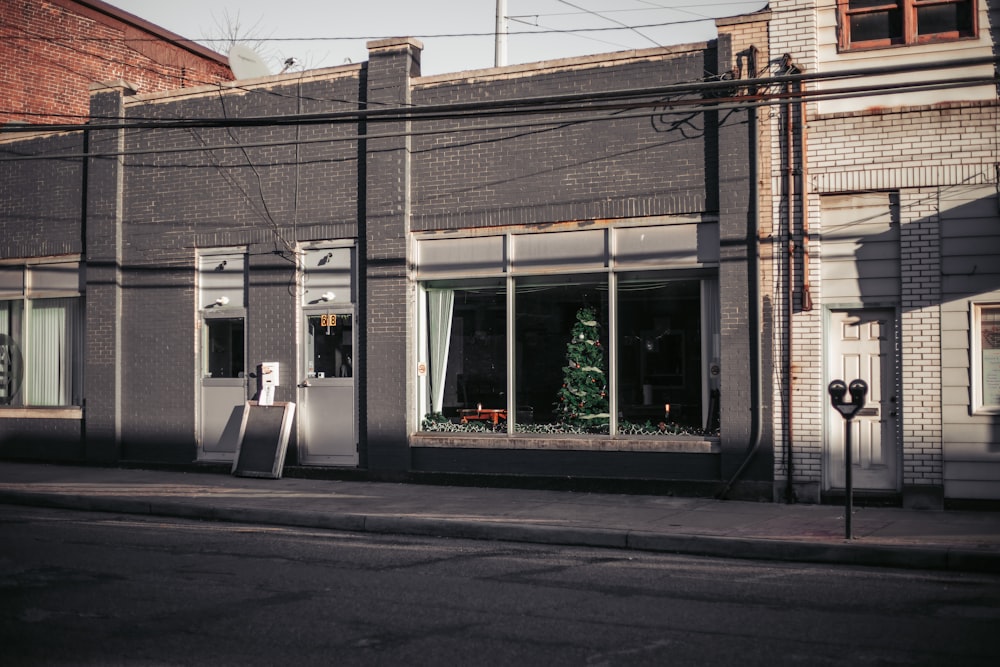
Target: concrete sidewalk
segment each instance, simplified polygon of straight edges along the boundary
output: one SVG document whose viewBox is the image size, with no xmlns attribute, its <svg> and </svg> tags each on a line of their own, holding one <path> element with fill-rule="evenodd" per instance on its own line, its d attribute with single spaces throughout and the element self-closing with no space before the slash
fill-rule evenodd
<svg viewBox="0 0 1000 667">
<path fill-rule="evenodd" d="M 1000 573 L 1000 512 L 908 510 L 897 508 L 855 508 L 852 540 L 846 540 L 843 507 L 824 505 L 792 505 L 644 495 L 626 495 L 498 488 L 478 488 L 292 478 L 272 479 L 244 478 L 221 474 L 0 462 L 0 503 L 222 521 L 256 523 L 363 532 L 606 547 L 721 557 L 990 572 Z"/>
</svg>

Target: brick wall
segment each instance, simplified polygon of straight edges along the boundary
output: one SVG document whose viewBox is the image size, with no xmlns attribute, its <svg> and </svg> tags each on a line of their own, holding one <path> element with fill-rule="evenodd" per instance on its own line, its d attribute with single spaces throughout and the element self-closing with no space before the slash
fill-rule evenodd
<svg viewBox="0 0 1000 667">
<path fill-rule="evenodd" d="M 897 298 L 899 337 L 901 481 L 905 500 L 909 488 L 940 487 L 943 473 L 942 451 L 948 447 L 942 424 L 942 403 L 941 290 L 942 262 L 938 214 L 940 192 L 957 185 L 995 182 L 998 108 L 996 102 L 969 101 L 907 107 L 875 107 L 862 111 L 819 114 L 815 104 L 808 105 L 808 181 L 795 180 L 796 193 L 806 184 L 809 194 L 805 216 L 810 231 L 809 274 L 816 308 L 805 312 L 796 292 L 792 322 L 786 317 L 786 288 L 776 290 L 778 341 L 784 340 L 791 325 L 793 338 L 791 377 L 780 371 L 777 393 L 779 440 L 784 444 L 788 436 L 786 383 L 792 383 L 792 438 L 795 483 L 804 489 L 804 497 L 819 499 L 823 482 L 824 414 L 829 408 L 824 382 L 825 365 L 822 288 L 819 257 L 822 222 L 819 209 L 819 194 L 896 190 L 900 198 L 900 246 L 902 289 Z M 818 40 L 832 36 L 829 27 L 818 29 L 817 11 L 826 6 L 811 0 L 774 0 L 771 4 L 771 58 L 787 53 L 807 73 L 847 66 L 852 61 L 859 67 L 879 65 L 876 60 L 840 60 L 835 50 L 826 49 L 826 63 L 818 63 Z M 776 107 L 770 130 L 781 148 L 773 153 L 773 205 L 778 249 L 794 241 L 798 249 L 802 239 L 798 221 L 789 231 L 784 200 L 784 112 Z M 773 267 L 781 283 L 785 282 L 786 255 L 776 254 Z M 894 49 L 892 62 L 902 62 L 910 52 L 920 57 L 920 50 Z M 783 451 L 774 470 L 777 479 L 785 476 Z M 804 265 L 798 259 L 793 267 L 797 286 Z M 795 167 L 798 159 L 798 126 L 795 127 Z M 802 215 L 796 203 L 793 212 L 797 221 Z"/>
<path fill-rule="evenodd" d="M 395 136 L 367 141 L 365 175 L 365 227 L 360 241 L 365 267 L 359 293 L 364 294 L 362 317 L 365 326 L 360 345 L 365 351 L 362 369 L 361 436 L 367 467 L 382 474 L 403 473 L 409 469 L 409 449 L 407 441 L 407 386 L 413 365 L 407 363 L 408 327 L 407 238 L 411 209 L 411 173 L 412 138 L 403 135 L 409 123 L 392 122 L 378 124 L 378 134 Z M 419 55 L 422 45 L 414 40 L 390 40 L 369 43 L 368 85 L 366 98 L 369 108 L 405 107 L 411 104 L 411 76 L 419 75 Z"/>
<path fill-rule="evenodd" d="M 812 231 L 818 228 L 818 198 L 809 197 L 804 213 L 799 198 L 803 185 L 800 161 L 798 109 L 786 106 L 768 107 L 769 124 L 768 133 L 772 138 L 770 196 L 773 224 L 771 272 L 775 279 L 771 295 L 775 345 L 774 388 L 776 449 L 774 477 L 776 497 L 786 492 L 790 466 L 795 489 L 791 490 L 801 499 L 818 500 L 822 471 L 822 436 L 825 396 L 820 390 L 823 376 L 822 357 L 822 318 L 820 309 L 806 310 L 802 301 L 803 272 L 808 264 L 813 292 L 819 289 L 818 262 L 803 261 L 807 253 L 812 259 L 818 255 L 815 234 L 803 249 L 802 220 Z M 771 11 L 769 66 L 763 76 L 782 74 L 782 58 L 787 53 L 799 69 L 807 73 L 816 71 L 817 56 L 814 0 L 776 0 L 768 4 Z M 788 201 L 789 188 L 785 123 L 790 112 L 793 124 L 792 153 L 792 202 Z M 796 248 L 791 268 L 793 284 L 789 287 L 789 247 Z M 790 324 L 787 315 L 790 305 L 795 314 Z"/>
<path fill-rule="evenodd" d="M 379 473 L 401 473 L 409 468 L 407 385 L 413 378 L 410 350 L 413 296 L 407 281 L 407 242 L 410 231 L 423 229 L 688 213 L 719 217 L 727 269 L 720 271 L 728 402 L 722 428 L 734 437 L 730 469 L 739 464 L 749 435 L 751 398 L 747 390 L 749 279 L 746 264 L 751 209 L 749 147 L 756 134 L 745 108 L 729 113 L 665 113 L 639 119 L 611 118 L 596 124 L 452 134 L 444 147 L 405 134 L 407 122 L 164 130 L 94 131 L 87 197 L 88 314 L 92 359 L 87 368 L 88 432 L 129 459 L 192 459 L 196 440 L 197 308 L 195 301 L 195 259 L 198 249 L 239 246 L 248 249 L 247 357 L 251 367 L 263 359 L 281 361 L 283 371 L 277 401 L 294 397 L 296 285 L 293 250 L 297 242 L 357 238 L 359 254 L 359 345 L 366 351 L 355 370 L 360 394 L 362 466 Z M 121 98 L 121 91 L 95 91 L 94 115 L 158 119 L 205 117 L 229 118 L 372 108 L 609 90 L 700 81 L 708 73 L 729 71 L 736 59 L 729 35 L 721 35 L 718 46 L 642 55 L 581 67 L 579 62 L 545 71 L 453 82 L 418 78 L 419 45 L 407 39 L 372 44 L 369 63 L 314 75 L 284 77 L 250 90 L 231 85 Z M 365 129 L 380 137 L 362 139 Z"/>
<path fill-rule="evenodd" d="M 283 373 L 274 400 L 295 400 L 297 379 L 296 336 L 297 276 L 294 249 L 300 241 L 356 238 L 359 228 L 359 145 L 356 125 L 323 125 L 293 127 L 219 128 L 138 130 L 126 132 L 127 162 L 123 187 L 122 309 L 130 331 L 123 343 L 122 358 L 126 369 L 122 405 L 124 457 L 157 460 L 192 460 L 195 455 L 197 408 L 193 387 L 199 346 L 195 297 L 195 257 L 197 249 L 243 247 L 248 253 L 247 358 L 250 373 L 260 361 L 279 361 Z M 237 86 L 150 95 L 126 101 L 132 117 L 155 119 L 202 117 L 232 118 L 357 109 L 361 67 L 350 67 L 335 75 L 286 77 L 270 85 L 246 89 Z M 294 463 L 295 435 L 293 431 L 288 460 Z"/>
<path fill-rule="evenodd" d="M 120 290 L 122 249 L 123 239 L 121 229 L 122 214 L 120 193 L 122 188 L 122 163 L 119 159 L 90 157 L 87 166 L 86 232 L 85 264 L 86 290 L 84 395 L 86 448 L 88 459 L 108 462 L 117 460 L 121 456 L 122 358 L 123 323 Z M 123 95 L 132 91 L 118 87 L 95 90 L 90 104 L 95 126 L 112 123 L 123 117 Z M 124 145 L 124 130 L 110 129 L 90 131 L 90 142 L 112 150 L 120 150 Z"/>
<path fill-rule="evenodd" d="M 903 417 L 901 426 L 904 445 L 902 480 L 904 486 L 940 485 L 943 474 L 942 445 L 942 412 L 941 281 L 941 255 L 937 188 L 903 190 L 900 196 L 901 230 L 901 345 L 904 406 L 900 406 Z"/>
<path fill-rule="evenodd" d="M 32 123 L 77 123 L 86 118 L 89 110 L 89 84 L 120 79 L 128 81 L 140 92 L 160 91 L 231 80 L 232 75 L 223 58 L 197 45 L 186 47 L 168 40 L 164 34 L 123 19 L 124 13 L 106 6 L 111 15 L 70 0 L 4 0 L 0 5 L 0 59 L 5 64 L 0 70 L 0 89 L 5 91 L 0 117 L 0 124 L 12 121 Z"/>
<path fill-rule="evenodd" d="M 65 135 L 50 135 L 20 139 L 14 134 L 0 143 L 0 247 L 0 257 L 21 258 L 82 253 L 83 185 L 84 160 L 81 156 L 85 144 L 82 132 Z M 74 155 L 60 159 L 16 159 L 21 157 Z"/>
<path fill-rule="evenodd" d="M 429 230 L 699 212 L 717 207 L 706 202 L 706 191 L 714 191 L 713 171 L 706 163 L 704 116 L 700 113 L 668 113 L 652 118 L 616 118 L 615 111 L 589 111 L 590 104 L 579 104 L 579 111 L 555 115 L 493 116 L 421 124 L 421 129 L 464 130 L 448 134 L 415 137 L 413 156 L 413 230 Z M 419 105 L 497 101 L 642 88 L 703 80 L 706 68 L 705 53 L 700 49 L 613 60 L 599 67 L 585 62 L 560 62 L 541 69 L 450 80 L 440 76 L 417 82 L 413 100 Z M 591 116 L 606 116 L 608 120 L 577 122 Z M 490 128 L 500 123 L 514 127 Z"/>
</svg>

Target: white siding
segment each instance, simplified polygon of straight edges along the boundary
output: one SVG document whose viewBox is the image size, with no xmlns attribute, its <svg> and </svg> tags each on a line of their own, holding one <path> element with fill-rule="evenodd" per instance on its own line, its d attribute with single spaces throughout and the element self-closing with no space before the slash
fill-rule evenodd
<svg viewBox="0 0 1000 667">
<path fill-rule="evenodd" d="M 978 39 L 932 44 L 839 53 L 837 43 L 837 15 L 835 2 L 818 3 L 817 17 L 818 57 L 820 71 L 826 73 L 899 65 L 934 64 L 944 61 L 993 56 L 987 1 L 979 0 L 979 18 L 980 34 Z M 986 85 L 977 87 L 934 90 L 922 92 L 879 95 L 824 101 L 818 104 L 820 114 L 836 113 L 883 107 L 915 106 L 957 101 L 995 100 L 998 94 L 995 86 Z M 917 73 L 907 73 L 867 78 L 853 82 L 827 82 L 816 86 L 826 90 L 847 86 L 868 85 L 881 86 L 914 81 L 949 81 L 958 77 L 993 76 L 993 65 L 986 64 L 973 68 L 964 68 L 960 71 L 944 69 Z"/>
<path fill-rule="evenodd" d="M 900 292 L 900 279 L 898 205 L 890 193 L 868 193 L 866 194 L 826 196 L 821 199 L 822 215 L 822 282 L 824 303 L 887 304 L 898 300 Z"/>
<path fill-rule="evenodd" d="M 943 188 L 940 201 L 943 296 L 942 319 L 943 410 L 945 497 L 971 499 L 1000 498 L 1000 415 L 972 413 L 970 326 L 972 303 L 1000 302 L 1000 215 L 996 185 L 987 186 Z"/>
</svg>

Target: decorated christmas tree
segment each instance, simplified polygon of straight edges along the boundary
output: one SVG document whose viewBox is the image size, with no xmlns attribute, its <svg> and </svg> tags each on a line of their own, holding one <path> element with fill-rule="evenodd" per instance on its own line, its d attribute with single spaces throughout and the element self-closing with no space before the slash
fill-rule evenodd
<svg viewBox="0 0 1000 667">
<path fill-rule="evenodd" d="M 558 393 L 556 412 L 561 423 L 575 427 L 588 428 L 606 425 L 609 419 L 609 413 L 604 353 L 600 340 L 600 328 L 593 308 L 585 306 L 578 310 L 567 347 L 563 384 Z"/>
</svg>

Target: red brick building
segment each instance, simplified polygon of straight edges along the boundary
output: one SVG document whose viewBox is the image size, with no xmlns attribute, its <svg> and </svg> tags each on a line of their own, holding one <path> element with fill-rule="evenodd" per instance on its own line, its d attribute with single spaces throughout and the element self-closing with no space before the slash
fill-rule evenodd
<svg viewBox="0 0 1000 667">
<path fill-rule="evenodd" d="M 89 113 L 89 87 L 95 83 L 124 79 L 142 94 L 228 81 L 234 78 L 225 57 L 184 38 L 98 0 L 4 0 L 0 5 L 0 88 L 4 92 L 0 108 L 0 123 L 21 122 L 35 124 L 75 122 Z"/>
</svg>

